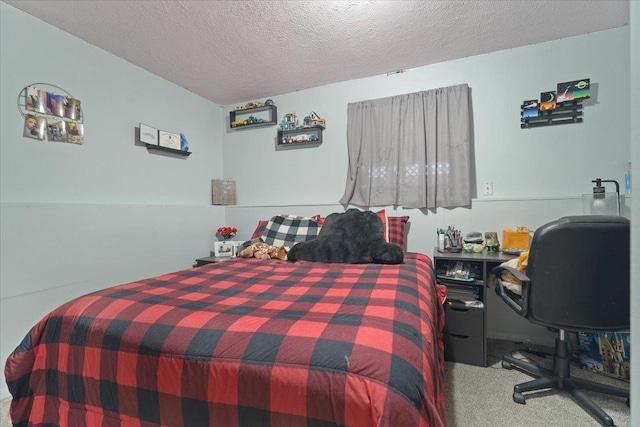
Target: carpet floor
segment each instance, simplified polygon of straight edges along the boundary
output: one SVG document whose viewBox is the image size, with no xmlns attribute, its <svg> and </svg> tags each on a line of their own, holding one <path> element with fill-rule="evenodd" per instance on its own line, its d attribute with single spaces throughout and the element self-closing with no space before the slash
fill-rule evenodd
<svg viewBox="0 0 640 427">
<path fill-rule="evenodd" d="M 534 356 L 522 350 L 529 349 L 550 353 L 554 349 L 491 339 L 488 342 L 488 364 L 486 368 L 445 361 L 445 395 L 448 426 L 472 427 L 493 427 L 498 426 L 521 427 L 580 427 L 601 425 L 597 419 L 584 410 L 567 393 L 554 390 L 524 393 L 527 402 L 523 405 L 513 402 L 513 385 L 531 380 L 531 376 L 515 369 L 508 370 L 501 367 L 501 357 L 505 354 L 511 354 L 515 357 L 528 359 L 545 368 L 551 368 L 552 358 Z M 585 393 L 613 419 L 617 427 L 630 427 L 630 408 L 626 406 L 625 399 L 592 392 Z M 571 376 L 586 379 L 628 389 L 630 383 L 581 369 L 578 364 L 571 363 Z"/>
</svg>

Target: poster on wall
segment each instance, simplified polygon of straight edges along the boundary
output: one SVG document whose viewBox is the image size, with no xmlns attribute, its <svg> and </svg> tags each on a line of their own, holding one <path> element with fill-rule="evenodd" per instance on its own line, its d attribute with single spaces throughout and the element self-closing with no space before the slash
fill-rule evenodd
<svg viewBox="0 0 640 427">
<path fill-rule="evenodd" d="M 590 98 L 590 79 L 581 79 L 581 80 L 559 83 L 557 85 L 557 101 L 562 102 L 579 99 L 586 99 Z"/>
<path fill-rule="evenodd" d="M 539 105 L 537 100 L 525 100 L 521 106 L 521 114 L 522 118 L 539 117 Z"/>
<path fill-rule="evenodd" d="M 549 92 L 545 92 L 541 93 L 540 98 L 540 106 L 539 108 L 541 111 L 555 109 L 556 107 L 556 92 L 554 91 L 547 91 Z"/>
<path fill-rule="evenodd" d="M 34 139 L 40 140 L 44 140 L 45 137 L 46 119 L 42 117 L 32 114 L 27 114 L 25 118 L 25 124 L 24 129 L 23 136 Z"/>
<path fill-rule="evenodd" d="M 160 146 L 177 150 L 181 150 L 181 142 L 179 134 L 172 133 L 164 131 L 159 131 L 159 144 Z"/>
<path fill-rule="evenodd" d="M 142 123 L 141 122 L 139 127 L 140 131 L 140 142 L 147 144 L 158 145 L 158 130 Z"/>
</svg>

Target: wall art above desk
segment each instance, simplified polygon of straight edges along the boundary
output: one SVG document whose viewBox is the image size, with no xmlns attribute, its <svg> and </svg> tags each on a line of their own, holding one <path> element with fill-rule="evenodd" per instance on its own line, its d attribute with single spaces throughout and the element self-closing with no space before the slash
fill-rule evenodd
<svg viewBox="0 0 640 427">
<path fill-rule="evenodd" d="M 543 92 L 540 95 L 540 99 L 525 100 L 521 106 L 521 129 L 526 129 L 530 128 L 563 124 L 582 123 L 583 119 L 582 102 L 591 97 L 590 79 L 582 79 L 574 81 L 558 83 L 556 90 Z"/>
</svg>

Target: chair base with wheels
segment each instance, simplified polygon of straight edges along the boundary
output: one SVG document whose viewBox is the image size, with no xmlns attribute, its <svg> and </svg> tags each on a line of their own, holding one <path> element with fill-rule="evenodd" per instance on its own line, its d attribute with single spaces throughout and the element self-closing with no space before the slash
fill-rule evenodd
<svg viewBox="0 0 640 427">
<path fill-rule="evenodd" d="M 523 392 L 552 388 L 565 391 L 581 406 L 606 426 L 614 425 L 612 419 L 581 390 L 593 391 L 626 398 L 629 406 L 629 391 L 619 388 L 571 377 L 569 345 L 566 338 L 567 332 L 627 331 L 630 327 L 630 221 L 624 217 L 603 215 L 566 216 L 543 225 L 536 230 L 531 240 L 526 273 L 506 264 L 493 268 L 492 273 L 497 279 L 496 292 L 515 312 L 533 324 L 559 331 L 554 353 L 552 370 L 544 369 L 508 356 L 504 357 L 503 368 L 516 367 L 538 378 L 515 386 L 513 398 L 517 403 L 525 403 Z M 512 292 L 503 281 L 503 273 L 509 273 L 522 284 Z"/>
<path fill-rule="evenodd" d="M 517 368 L 537 378 L 531 381 L 515 385 L 514 388 L 513 399 L 516 403 L 525 404 L 524 392 L 548 389 L 558 389 L 567 392 L 580 406 L 589 411 L 605 426 L 614 426 L 614 420 L 588 397 L 582 390 L 592 391 L 626 398 L 627 407 L 630 403 L 630 391 L 627 390 L 570 376 L 570 359 L 569 344 L 566 338 L 566 331 L 560 329 L 559 336 L 556 340 L 555 351 L 553 357 L 553 371 L 538 366 L 532 363 L 521 360 L 509 355 L 503 356 L 502 367 L 508 369 Z"/>
</svg>

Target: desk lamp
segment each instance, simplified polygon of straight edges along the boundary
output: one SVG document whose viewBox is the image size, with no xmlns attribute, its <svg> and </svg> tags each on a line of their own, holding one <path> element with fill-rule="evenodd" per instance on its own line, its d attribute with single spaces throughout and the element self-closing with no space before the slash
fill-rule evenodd
<svg viewBox="0 0 640 427">
<path fill-rule="evenodd" d="M 597 185 L 593 189 L 593 194 L 583 194 L 582 198 L 583 204 L 583 213 L 587 215 L 620 215 L 620 206 L 619 185 L 617 181 L 613 180 L 605 180 L 598 178 L 598 179 L 591 181 Z M 616 193 L 607 193 L 602 183 L 611 182 L 615 184 L 616 189 Z"/>
</svg>

